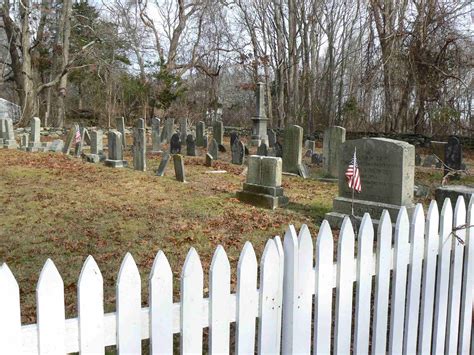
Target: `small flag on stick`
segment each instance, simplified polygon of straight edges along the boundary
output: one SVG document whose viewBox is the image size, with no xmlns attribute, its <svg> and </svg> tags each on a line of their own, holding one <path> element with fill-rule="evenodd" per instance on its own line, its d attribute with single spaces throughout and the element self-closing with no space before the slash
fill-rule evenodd
<svg viewBox="0 0 474 355">
<path fill-rule="evenodd" d="M 74 144 L 78 144 L 81 140 L 81 135 L 79 126 L 76 126 L 76 131 L 74 139 Z"/>
<path fill-rule="evenodd" d="M 354 155 L 347 169 L 345 174 L 348 184 L 349 188 L 350 188 L 354 191 L 360 192 L 361 190 L 361 182 L 359 168 L 357 162 L 356 154 L 356 150 L 354 150 Z"/>
</svg>

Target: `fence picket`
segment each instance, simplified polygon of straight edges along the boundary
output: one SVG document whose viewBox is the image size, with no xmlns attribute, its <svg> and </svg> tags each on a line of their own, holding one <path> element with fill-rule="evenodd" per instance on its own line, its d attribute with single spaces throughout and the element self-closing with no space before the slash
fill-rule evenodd
<svg viewBox="0 0 474 355">
<path fill-rule="evenodd" d="M 259 311 L 258 354 L 274 354 L 279 353 L 279 343 L 278 320 L 279 314 L 278 303 L 280 278 L 281 278 L 279 267 L 280 263 L 280 257 L 274 240 L 268 240 L 265 247 L 262 257 L 260 269 L 260 280 Z"/>
<path fill-rule="evenodd" d="M 311 325 L 314 284 L 315 279 L 313 265 L 314 256 L 313 251 L 313 244 L 311 234 L 307 225 L 303 224 L 298 235 L 298 252 L 299 256 L 298 273 L 298 291 L 296 312 L 296 328 L 294 353 L 307 354 L 311 353 Z"/>
<path fill-rule="evenodd" d="M 202 324 L 203 292 L 203 271 L 200 259 L 195 249 L 191 248 L 188 253 L 184 264 L 181 279 L 181 354 L 202 354 L 202 341 L 203 333 Z"/>
<path fill-rule="evenodd" d="M 439 230 L 439 249 L 438 256 L 437 275 L 435 301 L 434 325 L 432 349 L 435 354 L 444 353 L 446 332 L 447 310 L 450 267 L 451 257 L 451 248 L 452 244 L 451 240 L 452 224 L 453 216 L 451 202 L 449 198 L 446 198 L 442 207 Z"/>
<path fill-rule="evenodd" d="M 423 268 L 420 319 L 418 343 L 418 351 L 422 354 L 431 354 L 432 330 L 435 293 L 436 271 L 437 256 L 439 245 L 438 227 L 439 225 L 439 212 L 437 203 L 434 199 L 430 204 L 427 215 L 425 226 L 425 236 L 424 259 Z"/>
<path fill-rule="evenodd" d="M 223 247 L 219 245 L 216 250 L 212 259 L 209 277 L 209 350 L 210 354 L 229 354 L 230 329 L 230 266 L 229 261 Z"/>
<path fill-rule="evenodd" d="M 403 347 L 404 321 L 405 315 L 406 282 L 407 276 L 407 267 L 409 260 L 410 249 L 409 248 L 409 221 L 407 212 L 405 207 L 401 207 L 396 223 L 395 232 L 393 267 L 393 272 L 391 302 L 391 315 L 389 341 L 389 354 L 401 354 Z"/>
<path fill-rule="evenodd" d="M 338 248 L 337 263 L 336 310 L 335 328 L 334 335 L 334 352 L 337 354 L 348 354 L 350 351 L 351 339 L 353 288 L 353 283 L 352 274 L 355 267 L 354 262 L 354 231 L 350 219 L 345 217 L 340 231 Z"/>
<path fill-rule="evenodd" d="M 236 354 L 253 354 L 255 351 L 255 333 L 256 325 L 255 320 L 257 316 L 258 308 L 257 277 L 257 270 L 258 266 L 256 256 L 253 248 L 251 242 L 246 242 L 241 253 L 238 264 L 237 281 L 237 306 L 236 329 Z"/>
<path fill-rule="evenodd" d="M 173 276 L 171 268 L 166 255 L 160 250 L 156 255 L 149 278 L 149 286 L 150 292 L 149 296 L 150 314 L 150 340 L 151 354 L 173 354 L 173 348 Z"/>
<path fill-rule="evenodd" d="M 117 314 L 117 347 L 119 354 L 141 354 L 141 284 L 140 275 L 136 264 L 131 254 L 127 253 L 122 261 L 117 280 L 116 292 Z"/>
<path fill-rule="evenodd" d="M 298 280 L 298 267 L 299 259 L 297 234 L 293 225 L 290 225 L 285 234 L 283 242 L 284 254 L 285 259 L 284 266 L 283 300 L 283 304 L 282 349 L 282 354 L 291 354 L 294 352 L 296 344 L 296 316 Z"/>
<path fill-rule="evenodd" d="M 328 222 L 323 219 L 316 242 L 316 262 L 315 285 L 315 301 L 314 324 L 314 354 L 329 354 L 331 350 L 332 306 L 333 284 L 333 236 Z"/>
<path fill-rule="evenodd" d="M 458 353 L 465 355 L 470 354 L 472 330 L 472 305 L 474 302 L 474 227 L 470 227 L 474 224 L 474 196 L 471 196 L 468 207 L 467 222 L 467 229 L 465 243 L 464 268 L 463 282 L 461 296 L 461 303 L 459 340 Z"/>
<path fill-rule="evenodd" d="M 279 275 L 278 294 L 276 307 L 277 311 L 277 342 L 276 346 L 280 352 L 281 346 L 282 319 L 283 311 L 282 313 L 283 301 L 283 293 L 284 271 L 284 267 L 285 261 L 283 245 L 280 236 L 275 236 L 274 239 L 275 245 L 276 245 L 279 257 L 279 261 L 278 265 L 279 271 Z"/>
<path fill-rule="evenodd" d="M 384 210 L 379 221 L 376 260 L 376 270 L 375 289 L 374 314 L 372 344 L 372 354 L 386 354 L 387 344 L 388 310 L 391 263 L 392 259 L 392 252 L 391 248 L 392 242 L 392 224 L 388 211 Z"/>
<path fill-rule="evenodd" d="M 103 279 L 100 270 L 92 256 L 88 256 L 84 264 L 79 277 L 78 286 L 78 303 L 79 325 L 79 336 L 80 350 L 81 354 L 104 354 L 104 319 L 103 296 Z"/>
<path fill-rule="evenodd" d="M 19 286 L 14 276 L 5 262 L 4 264 L 0 265 L 0 341 L 0 353 L 5 354 L 13 354 L 21 352 L 21 322 Z"/>
<path fill-rule="evenodd" d="M 357 287 L 355 311 L 354 344 L 354 352 L 357 354 L 367 354 L 369 350 L 370 312 L 371 310 L 371 303 L 372 279 L 371 273 L 373 257 L 373 247 L 374 231 L 372 221 L 368 213 L 364 213 L 360 228 L 358 241 L 357 270 Z"/>
<path fill-rule="evenodd" d="M 64 295 L 64 288 L 63 281 L 57 269 L 52 260 L 48 259 L 44 265 L 39 278 L 36 290 L 37 300 L 38 333 L 39 345 L 39 354 L 43 355 L 56 354 L 65 354 L 65 318 Z"/>
<path fill-rule="evenodd" d="M 410 231 L 410 254 L 408 278 L 407 299 L 405 323 L 405 330 L 403 350 L 404 354 L 415 354 L 417 345 L 418 333 L 418 327 L 420 303 L 421 280 L 422 272 L 423 251 L 425 220 L 422 204 L 417 204 L 414 211 Z"/>
<path fill-rule="evenodd" d="M 453 226 L 455 235 L 451 235 L 452 251 L 451 272 L 450 276 L 449 289 L 448 306 L 446 344 L 446 352 L 449 354 L 453 354 L 457 352 L 459 331 L 460 308 L 463 264 L 464 248 L 463 244 L 459 241 L 462 241 L 464 244 L 466 232 L 464 227 L 466 222 L 466 210 L 463 196 L 459 196 L 454 211 Z M 455 229 L 460 228 L 459 231 Z"/>
</svg>

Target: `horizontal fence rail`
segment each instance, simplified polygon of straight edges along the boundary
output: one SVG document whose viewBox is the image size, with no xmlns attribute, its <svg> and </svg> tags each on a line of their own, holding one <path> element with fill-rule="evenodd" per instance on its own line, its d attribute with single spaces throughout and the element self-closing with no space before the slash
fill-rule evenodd
<svg viewBox="0 0 474 355">
<path fill-rule="evenodd" d="M 467 211 L 463 198 L 458 198 L 453 212 L 450 199 L 445 200 L 440 214 L 436 202 L 432 201 L 425 216 L 421 205 L 417 205 L 410 222 L 405 208 L 401 208 L 393 235 L 389 213 L 383 212 L 376 232 L 367 213 L 356 236 L 349 218 L 345 219 L 335 243 L 329 223 L 323 220 L 315 244 L 306 224 L 298 232 L 290 225 L 282 242 L 279 237 L 268 240 L 259 265 L 252 245 L 248 241 L 243 247 L 238 264 L 236 294 L 231 294 L 231 267 L 224 249 L 218 245 L 211 263 L 209 277 L 209 298 L 204 298 L 204 273 L 197 251 L 191 247 L 183 266 L 180 283 L 180 302 L 173 304 L 173 273 L 164 252 L 158 252 L 149 275 L 149 307 L 141 307 L 141 281 L 137 266 L 131 254 L 127 253 L 119 270 L 116 288 L 116 312 L 104 314 L 103 279 L 99 268 L 91 255 L 85 260 L 78 282 L 78 318 L 65 319 L 64 290 L 63 281 L 53 262 L 48 259 L 41 272 L 37 286 L 37 324 L 21 325 L 19 287 L 7 264 L 0 265 L 0 354 L 61 354 L 73 352 L 84 354 L 104 354 L 106 346 L 116 346 L 119 354 L 141 354 L 143 339 L 150 339 L 150 354 L 173 354 L 173 334 L 180 333 L 180 349 L 182 354 L 210 353 L 311 354 L 345 353 L 376 354 L 428 354 L 432 353 L 469 354 L 471 350 L 474 274 L 474 226 L 474 197 L 470 201 Z M 209 328 L 209 343 L 203 344 L 203 328 Z M 235 322 L 235 333 L 229 325 Z"/>
</svg>

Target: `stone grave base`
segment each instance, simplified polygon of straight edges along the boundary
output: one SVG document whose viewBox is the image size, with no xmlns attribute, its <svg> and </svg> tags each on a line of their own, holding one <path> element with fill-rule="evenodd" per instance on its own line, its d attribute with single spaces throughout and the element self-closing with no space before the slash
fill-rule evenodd
<svg viewBox="0 0 474 355">
<path fill-rule="evenodd" d="M 127 161 L 123 160 L 112 160 L 106 159 L 104 162 L 105 166 L 111 167 L 114 168 L 122 168 L 128 166 L 128 165 Z"/>
<path fill-rule="evenodd" d="M 18 147 L 18 146 L 15 140 L 4 140 L 3 143 L 3 147 L 6 149 L 17 149 Z"/>
<path fill-rule="evenodd" d="M 87 162 L 94 163 L 98 163 L 105 160 L 105 156 L 100 154 L 86 154 L 85 157 Z"/>
<path fill-rule="evenodd" d="M 352 222 L 358 225 L 353 227 L 359 227 L 361 221 L 364 213 L 369 213 L 372 219 L 374 226 L 378 226 L 378 221 L 384 209 L 389 212 L 392 224 L 395 224 L 401 207 L 397 205 L 360 200 L 354 199 L 354 217 L 352 218 Z M 351 215 L 351 209 L 352 199 L 342 197 L 338 197 L 333 200 L 333 212 L 326 213 L 325 218 L 329 223 L 332 228 L 340 228 L 345 216 Z M 415 205 L 406 206 L 409 218 L 411 218 Z"/>
<path fill-rule="evenodd" d="M 240 201 L 252 204 L 253 205 L 266 208 L 273 209 L 286 206 L 289 201 L 288 197 L 283 195 L 283 188 L 279 187 L 270 187 L 246 183 L 243 183 L 243 191 L 237 191 L 237 197 Z"/>
</svg>

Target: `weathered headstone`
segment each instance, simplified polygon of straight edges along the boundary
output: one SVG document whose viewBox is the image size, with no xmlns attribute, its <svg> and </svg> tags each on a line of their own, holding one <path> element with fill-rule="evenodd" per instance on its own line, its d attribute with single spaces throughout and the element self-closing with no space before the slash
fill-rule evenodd
<svg viewBox="0 0 474 355">
<path fill-rule="evenodd" d="M 194 137 L 192 134 L 188 134 L 186 138 L 186 154 L 189 156 L 196 156 L 196 142 Z"/>
<path fill-rule="evenodd" d="M 110 130 L 108 134 L 108 159 L 105 160 L 105 165 L 110 167 L 117 168 L 121 168 L 127 165 L 127 162 L 123 160 L 123 153 L 122 134 L 119 132 L 114 130 Z"/>
<path fill-rule="evenodd" d="M 203 141 L 203 147 L 206 148 L 208 147 L 208 138 L 207 133 L 205 136 L 204 134 Z"/>
<path fill-rule="evenodd" d="M 212 155 L 210 153 L 206 153 L 205 160 L 205 166 L 210 167 L 212 167 L 212 163 L 213 159 Z"/>
<path fill-rule="evenodd" d="M 234 143 L 231 148 L 232 157 L 231 160 L 232 164 L 242 165 L 244 162 L 245 152 L 245 148 L 244 144 L 239 140 L 241 139 L 237 139 Z"/>
<path fill-rule="evenodd" d="M 315 150 L 316 146 L 316 142 L 312 140 L 306 140 L 305 143 L 305 148 L 312 151 L 313 153 Z"/>
<path fill-rule="evenodd" d="M 299 126 L 295 125 L 291 125 L 285 129 L 285 137 L 283 149 L 283 171 L 290 173 L 299 174 L 299 167 L 302 161 L 302 152 L 303 128 Z"/>
<path fill-rule="evenodd" d="M 124 151 L 127 147 L 126 140 L 126 132 L 125 121 L 124 117 L 120 117 L 116 118 L 116 125 L 117 131 L 121 133 L 121 140 Z"/>
<path fill-rule="evenodd" d="M 188 126 L 187 118 L 181 118 L 180 121 L 180 139 L 182 144 L 184 144 L 186 141 L 187 136 Z"/>
<path fill-rule="evenodd" d="M 338 164 L 340 160 L 340 148 L 341 144 L 345 142 L 346 136 L 346 132 L 345 128 L 337 126 L 327 128 L 324 133 L 323 144 L 323 169 L 325 173 L 329 176 L 334 177 L 338 177 Z"/>
<path fill-rule="evenodd" d="M 276 141 L 273 148 L 274 152 L 273 154 L 275 157 L 279 157 L 282 158 L 283 156 L 283 147 L 280 142 Z"/>
<path fill-rule="evenodd" d="M 263 142 L 258 146 L 257 151 L 257 155 L 262 156 L 268 156 L 268 149 L 267 145 Z"/>
<path fill-rule="evenodd" d="M 178 133 L 174 133 L 171 137 L 170 142 L 170 153 L 173 154 L 180 154 L 181 152 L 181 143 L 180 136 Z"/>
<path fill-rule="evenodd" d="M 56 152 L 62 152 L 62 151 L 64 147 L 64 141 L 60 139 L 52 141 L 49 147 L 49 151 Z"/>
<path fill-rule="evenodd" d="M 196 145 L 199 147 L 207 147 L 207 144 L 204 143 L 205 128 L 205 124 L 203 121 L 199 121 L 196 126 Z"/>
<path fill-rule="evenodd" d="M 231 149 L 234 144 L 236 140 L 237 141 L 239 139 L 239 135 L 236 131 L 230 133 L 230 143 Z"/>
<path fill-rule="evenodd" d="M 164 154 L 157 170 L 157 176 L 163 176 L 166 168 L 169 162 L 170 156 L 171 156 L 168 152 L 164 153 Z"/>
<path fill-rule="evenodd" d="M 93 130 L 95 131 L 91 131 L 91 154 L 103 155 L 103 131 L 101 130 Z"/>
<path fill-rule="evenodd" d="M 430 142 L 432 154 L 436 155 L 443 163 L 445 160 L 445 151 L 447 143 L 448 142 L 436 141 L 432 141 Z"/>
<path fill-rule="evenodd" d="M 16 149 L 18 148 L 14 132 L 12 119 L 10 118 L 4 118 L 3 121 L 4 121 L 4 125 L 3 142 L 3 147 L 9 149 Z"/>
<path fill-rule="evenodd" d="M 237 197 L 240 201 L 267 208 L 274 209 L 278 207 L 282 207 L 288 204 L 288 198 L 283 195 L 283 188 L 281 187 L 282 177 L 282 162 L 281 158 L 250 155 L 246 181 L 243 185 L 243 190 L 236 193 Z"/>
<path fill-rule="evenodd" d="M 351 215 L 352 191 L 348 186 L 345 176 L 346 170 L 353 157 L 356 148 L 362 189 L 360 193 L 355 192 L 354 207 L 354 215 L 359 222 L 367 211 L 375 221 L 379 219 L 383 210 L 387 210 L 390 214 L 392 221 L 396 221 L 401 206 L 406 206 L 410 216 L 414 207 L 413 200 L 415 163 L 415 150 L 414 146 L 402 141 L 380 138 L 365 138 L 342 143 L 338 176 L 339 184 L 339 196 L 333 200 L 333 212 L 326 214 L 326 218 L 333 227 L 341 226 L 344 216 Z"/>
<path fill-rule="evenodd" d="M 72 147 L 75 136 L 76 133 L 79 128 L 78 124 L 74 123 L 71 127 L 68 132 L 63 150 L 64 155 L 65 154 L 69 154 L 70 151 Z"/>
<path fill-rule="evenodd" d="M 218 144 L 218 151 L 224 153 L 227 151 L 224 145 L 222 144 Z"/>
<path fill-rule="evenodd" d="M 208 153 L 212 156 L 213 160 L 217 160 L 218 158 L 218 148 L 219 146 L 217 141 L 213 138 L 209 144 L 208 149 Z"/>
<path fill-rule="evenodd" d="M 184 158 L 183 156 L 179 154 L 175 154 L 174 156 L 173 154 L 173 160 L 175 173 L 176 179 L 177 180 L 181 182 L 185 182 L 185 177 L 184 162 Z"/>
<path fill-rule="evenodd" d="M 269 129 L 267 130 L 268 140 L 268 144 L 269 148 L 273 148 L 277 140 L 276 134 L 275 130 L 271 129 Z"/>
<path fill-rule="evenodd" d="M 217 142 L 219 144 L 223 144 L 223 139 L 224 129 L 223 122 L 218 120 L 216 120 L 213 124 L 213 137 Z"/>
<path fill-rule="evenodd" d="M 457 170 L 461 170 L 462 160 L 462 146 L 459 139 L 453 136 L 448 139 L 447 145 L 445 147 L 445 164 L 444 175 L 448 174 L 450 171 Z"/>
<path fill-rule="evenodd" d="M 27 150 L 32 152 L 34 151 L 38 151 L 41 147 L 40 135 L 41 127 L 41 122 L 39 118 L 37 117 L 33 117 L 30 122 L 31 129 L 30 133 L 29 142 Z"/>
<path fill-rule="evenodd" d="M 144 127 L 144 120 L 140 118 L 137 122 L 137 126 L 134 130 L 133 141 L 133 161 L 134 169 L 141 171 L 146 171 L 146 130 Z"/>
<path fill-rule="evenodd" d="M 169 142 L 174 132 L 174 119 L 172 118 L 167 118 L 164 124 L 164 126 L 161 138 L 161 142 L 164 143 Z"/>
<path fill-rule="evenodd" d="M 152 149 L 151 153 L 159 153 L 162 151 L 161 148 L 160 126 L 160 119 L 156 117 L 152 117 L 152 130 L 151 134 L 152 142 Z"/>
<path fill-rule="evenodd" d="M 253 127 L 252 129 L 251 144 L 258 147 L 263 141 L 268 147 L 268 143 L 267 126 L 268 119 L 265 112 L 265 83 L 259 82 L 256 89 L 256 116 L 252 117 Z"/>
<path fill-rule="evenodd" d="M 29 135 L 28 134 L 24 134 L 21 137 L 21 142 L 20 140 L 21 149 L 25 151 L 28 146 L 29 139 Z"/>
<path fill-rule="evenodd" d="M 90 141 L 90 137 L 87 129 L 83 127 L 81 127 L 80 130 L 80 141 L 76 144 L 75 149 L 75 156 L 78 157 L 82 155 L 83 149 L 86 144 L 86 137 L 89 137 L 89 143 Z"/>
</svg>

